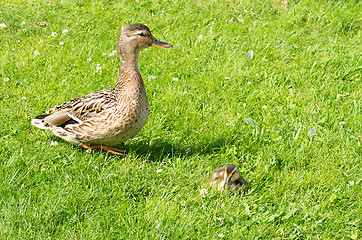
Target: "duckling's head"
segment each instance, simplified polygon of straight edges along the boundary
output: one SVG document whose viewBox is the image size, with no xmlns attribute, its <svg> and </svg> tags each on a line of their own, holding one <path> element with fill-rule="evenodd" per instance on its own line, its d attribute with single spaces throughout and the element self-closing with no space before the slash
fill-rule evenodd
<svg viewBox="0 0 362 240">
<path fill-rule="evenodd" d="M 131 24 L 124 28 L 122 32 L 119 37 L 117 47 L 118 45 L 118 50 L 121 55 L 122 52 L 135 51 L 133 50 L 139 51 L 145 48 L 152 46 L 160 47 L 164 48 L 168 48 L 172 47 L 172 45 L 158 40 L 152 35 L 148 27 L 142 24 Z"/>
<path fill-rule="evenodd" d="M 235 165 L 233 164 L 228 164 L 230 165 L 226 165 L 224 173 L 224 177 L 225 181 L 224 188 L 229 188 L 232 183 L 236 181 L 240 177 L 239 172 L 239 171 Z"/>
</svg>

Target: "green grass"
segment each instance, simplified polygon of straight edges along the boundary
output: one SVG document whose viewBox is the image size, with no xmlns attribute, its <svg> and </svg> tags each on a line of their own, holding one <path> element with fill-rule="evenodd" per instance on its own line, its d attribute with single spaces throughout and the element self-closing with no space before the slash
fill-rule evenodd
<svg viewBox="0 0 362 240">
<path fill-rule="evenodd" d="M 362 148 L 361 17 L 362 6 L 359 0 L 341 1 L 289 0 L 289 6 L 282 6 L 282 0 L 206 1 L 52 1 L 0 1 L 0 22 L 8 26 L 0 30 L 0 135 L 0 234 L 5 239 L 292 239 L 357 239 L 361 237 L 361 153 Z M 151 107 L 148 123 L 136 137 L 119 146 L 130 153 L 124 158 L 97 151 L 89 153 L 31 125 L 30 120 L 55 105 L 100 89 L 113 87 L 117 79 L 119 58 L 108 54 L 116 49 L 116 41 L 122 27 L 132 23 L 147 24 L 157 39 L 174 44 L 172 49 L 149 48 L 141 53 L 139 66 L 145 82 Z M 229 163 L 236 163 L 249 184 L 243 193 L 216 192 L 209 188 L 208 179 L 213 169 Z M 244 118 L 251 118 L 259 123 L 255 126 L 246 123 Z M 205 197 L 198 195 L 201 188 L 209 190 Z M 314 136 L 307 136 L 313 126 L 316 130 Z M 254 53 L 253 58 L 246 58 L 251 49 Z M 97 63 L 102 67 L 102 72 L 96 72 Z M 63 29 L 69 29 L 69 35 L 62 35 Z M 52 141 L 58 141 L 58 146 L 51 146 Z M 55 31 L 59 36 L 50 36 Z"/>
</svg>

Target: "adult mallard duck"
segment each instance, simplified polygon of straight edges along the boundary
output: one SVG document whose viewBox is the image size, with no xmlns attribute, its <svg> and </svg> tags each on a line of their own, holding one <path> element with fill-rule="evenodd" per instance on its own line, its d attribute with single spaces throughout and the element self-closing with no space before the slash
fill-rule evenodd
<svg viewBox="0 0 362 240">
<path fill-rule="evenodd" d="M 38 116 L 30 122 L 38 128 L 50 130 L 57 136 L 71 143 L 82 146 L 87 149 L 102 149 L 117 154 L 122 155 L 126 152 L 117 148 L 109 147 L 119 144 L 136 135 L 142 128 L 145 124 L 149 115 L 149 104 L 144 84 L 138 68 L 138 59 L 140 51 L 145 48 L 152 46 L 167 48 L 173 47 L 170 44 L 159 41 L 153 37 L 148 27 L 142 24 L 131 24 L 125 28 L 119 36 L 117 46 L 121 61 L 119 77 L 118 81 L 114 88 L 101 90 L 82 97 L 71 100 L 51 108 L 48 114 Z"/>
<path fill-rule="evenodd" d="M 240 176 L 238 168 L 233 164 L 229 164 L 224 168 L 219 168 L 215 169 L 211 176 L 210 181 L 210 182 L 213 187 L 217 186 L 219 190 L 226 189 L 224 188 L 229 189 L 235 191 L 236 191 L 241 187 L 246 184 L 246 183 L 245 179 Z"/>
</svg>

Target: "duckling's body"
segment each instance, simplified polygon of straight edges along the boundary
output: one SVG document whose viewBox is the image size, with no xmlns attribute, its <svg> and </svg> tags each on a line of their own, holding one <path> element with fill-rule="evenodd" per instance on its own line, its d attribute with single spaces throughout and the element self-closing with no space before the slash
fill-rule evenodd
<svg viewBox="0 0 362 240">
<path fill-rule="evenodd" d="M 210 180 L 210 184 L 214 187 L 218 186 L 218 190 L 221 190 L 226 188 L 230 190 L 236 191 L 241 187 L 246 184 L 246 183 L 245 179 L 241 177 L 238 170 L 236 166 L 232 164 L 230 164 L 223 168 L 219 168 L 215 169 L 211 176 Z"/>
<path fill-rule="evenodd" d="M 50 109 L 49 114 L 37 116 L 31 123 L 38 128 L 47 129 L 66 141 L 92 149 L 103 149 L 118 154 L 123 154 L 124 151 L 110 147 L 121 143 L 134 136 L 140 131 L 147 121 L 149 114 L 149 104 L 144 84 L 140 73 L 138 69 L 138 57 L 141 50 L 150 46 L 167 47 L 171 47 L 171 45 L 159 41 L 153 37 L 149 29 L 145 25 L 139 24 L 131 24 L 122 31 L 117 44 L 120 55 L 121 63 L 119 79 L 114 88 L 101 90 L 82 97 L 71 100 Z"/>
</svg>

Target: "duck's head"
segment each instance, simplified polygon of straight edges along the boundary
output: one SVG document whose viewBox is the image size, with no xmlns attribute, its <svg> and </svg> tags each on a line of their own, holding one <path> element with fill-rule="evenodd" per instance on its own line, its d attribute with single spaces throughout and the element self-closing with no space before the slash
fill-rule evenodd
<svg viewBox="0 0 362 240">
<path fill-rule="evenodd" d="M 118 45 L 117 43 L 119 53 L 126 52 L 134 50 L 139 51 L 143 49 L 148 47 L 153 46 L 164 48 L 168 48 L 172 47 L 172 45 L 158 40 L 152 35 L 148 27 L 142 24 L 131 24 L 124 28 L 118 39 Z"/>
<path fill-rule="evenodd" d="M 239 172 L 239 171 L 235 165 L 233 164 L 228 164 L 230 165 L 226 165 L 224 173 L 224 177 L 225 181 L 224 188 L 229 188 L 232 183 L 236 181 L 240 177 Z"/>
</svg>

